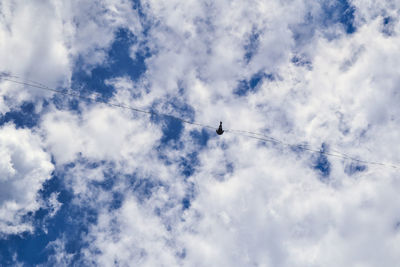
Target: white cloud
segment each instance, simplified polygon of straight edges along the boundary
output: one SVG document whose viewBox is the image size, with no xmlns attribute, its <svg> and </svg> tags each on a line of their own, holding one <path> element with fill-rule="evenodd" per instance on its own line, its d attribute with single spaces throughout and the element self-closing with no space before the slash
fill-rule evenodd
<svg viewBox="0 0 400 267">
<path fill-rule="evenodd" d="M 60 165 L 74 161 L 77 157 L 79 152 L 83 157 L 96 161 L 105 160 L 119 162 L 130 162 L 137 155 L 143 152 L 149 153 L 157 142 L 160 136 L 160 130 L 154 125 L 148 124 L 149 115 L 145 114 L 138 117 L 130 111 L 118 109 L 114 107 L 110 107 L 103 104 L 96 105 L 84 108 L 83 116 L 74 115 L 67 111 L 55 111 L 44 116 L 42 124 L 43 133 L 46 135 L 46 142 L 50 150 L 54 155 L 56 160 Z M 134 163 L 136 167 L 139 163 Z"/>
<path fill-rule="evenodd" d="M 72 264 L 73 260 L 73 255 L 66 253 L 65 243 L 66 243 L 67 238 L 64 236 L 63 238 L 57 239 L 48 243 L 48 244 L 45 249 L 50 249 L 55 251 L 55 253 L 51 255 L 50 254 L 48 261 L 44 264 L 38 266 L 40 266 L 49 264 L 53 264 L 61 266 L 67 266 Z"/>
<path fill-rule="evenodd" d="M 69 64 L 68 51 L 64 44 L 63 35 L 63 26 L 58 13 L 54 5 L 45 1 L 31 5 L 16 1 L 4 1 L 0 7 L 1 16 L 0 31 L 1 48 L 0 57 L 2 71 L 6 71 L 16 75 L 41 81 L 49 86 L 55 86 L 59 81 L 63 81 L 70 73 Z M 25 95 L 40 95 L 42 92 L 32 89 L 31 93 L 25 92 Z M 24 100 L 28 100 L 28 96 L 24 96 Z"/>
<path fill-rule="evenodd" d="M 41 189 L 43 182 L 50 178 L 53 166 L 50 161 L 50 157 L 43 149 L 41 140 L 37 135 L 28 130 L 20 129 L 17 130 L 13 125 L 5 125 L 0 130 L 0 149 L 1 153 L 0 162 L 0 182 L 1 186 L 0 203 L 0 234 L 19 233 L 23 231 L 31 230 L 30 222 L 23 222 L 21 216 L 25 215 L 29 212 L 34 212 L 39 208 L 40 204 L 37 200 L 37 194 L 39 189 Z"/>
<path fill-rule="evenodd" d="M 99 217 L 98 224 L 90 231 L 89 240 L 94 247 L 85 251 L 87 261 L 93 260 L 96 264 L 101 266 L 138 264 L 142 266 L 177 266 L 177 260 L 174 255 L 176 250 L 173 243 L 171 243 L 171 234 L 165 227 L 160 219 L 154 215 L 152 208 L 144 205 L 139 205 L 135 199 L 126 199 L 123 206 L 119 210 L 112 212 L 102 212 Z M 97 250 L 103 251 L 100 255 L 96 255 Z"/>
</svg>

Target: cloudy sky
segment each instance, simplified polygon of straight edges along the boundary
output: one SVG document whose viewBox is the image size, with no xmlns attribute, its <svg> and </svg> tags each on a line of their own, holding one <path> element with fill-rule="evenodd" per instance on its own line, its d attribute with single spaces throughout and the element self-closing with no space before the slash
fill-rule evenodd
<svg viewBox="0 0 400 267">
<path fill-rule="evenodd" d="M 386 165 L 400 164 L 400 2 L 395 0 L 247 0 L 202 0 L 170 1 L 150 0 L 25 1 L 1 0 L 0 8 L 0 265 L 41 266 L 305 266 L 397 266 L 400 260 L 400 170 Z M 264 141 L 231 130 L 251 131 L 276 138 L 287 144 L 306 146 L 324 153 L 312 153 L 301 148 Z M 101 100 L 92 102 L 7 81 L 11 80 L 43 85 L 68 93 Z M 217 127 L 221 120 L 228 131 L 219 137 L 213 129 L 192 125 L 162 114 Z M 362 160 L 388 164 L 383 166 L 325 155 L 340 152 Z M 150 115 L 110 106 L 100 101 L 119 104 L 154 112 Z"/>
</svg>

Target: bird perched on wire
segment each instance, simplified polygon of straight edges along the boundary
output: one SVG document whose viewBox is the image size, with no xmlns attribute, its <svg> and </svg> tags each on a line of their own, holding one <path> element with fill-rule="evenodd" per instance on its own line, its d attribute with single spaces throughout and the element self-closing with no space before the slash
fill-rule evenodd
<svg viewBox="0 0 400 267">
<path fill-rule="evenodd" d="M 221 121 L 219 127 L 216 131 L 216 132 L 218 135 L 222 135 L 224 131 L 222 128 L 222 123 Z"/>
</svg>

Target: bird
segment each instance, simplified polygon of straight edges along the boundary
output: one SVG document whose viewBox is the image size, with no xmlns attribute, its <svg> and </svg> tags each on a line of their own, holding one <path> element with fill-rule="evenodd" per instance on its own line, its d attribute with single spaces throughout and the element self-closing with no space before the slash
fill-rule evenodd
<svg viewBox="0 0 400 267">
<path fill-rule="evenodd" d="M 222 135 L 224 132 L 224 130 L 222 128 L 222 123 L 221 121 L 219 127 L 216 131 L 216 132 L 218 135 Z"/>
</svg>

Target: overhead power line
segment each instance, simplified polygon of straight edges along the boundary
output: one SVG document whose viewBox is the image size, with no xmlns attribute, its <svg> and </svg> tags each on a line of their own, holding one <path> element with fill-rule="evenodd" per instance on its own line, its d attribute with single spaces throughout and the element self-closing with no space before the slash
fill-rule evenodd
<svg viewBox="0 0 400 267">
<path fill-rule="evenodd" d="M 6 78 L 0 78 L 3 80 L 11 82 L 18 84 L 37 88 L 68 96 L 81 99 L 90 102 L 96 102 L 119 108 L 126 109 L 133 111 L 152 115 L 163 116 L 169 117 L 187 124 L 190 124 L 207 128 L 214 129 L 214 127 L 207 125 L 190 121 L 168 114 L 161 113 L 154 111 L 150 111 L 132 107 L 130 106 L 124 105 L 120 103 L 115 103 L 109 102 L 105 99 L 101 98 L 93 98 L 81 95 L 76 93 L 68 92 L 63 91 L 47 87 L 38 83 L 33 84 L 33 83 L 18 81 Z"/>
<path fill-rule="evenodd" d="M 13 83 L 32 87 L 75 98 L 90 102 L 96 102 L 123 109 L 131 110 L 132 111 L 147 114 L 168 117 L 182 122 L 183 123 L 215 130 L 215 127 L 193 121 L 186 120 L 176 116 L 158 112 L 151 110 L 146 110 L 117 103 L 110 102 L 103 98 L 93 98 L 81 95 L 77 93 L 63 91 L 48 87 L 40 83 L 29 80 L 18 81 L 22 79 L 20 77 L 7 74 L 0 74 L 0 80 L 8 81 Z M 332 157 L 340 158 L 345 160 L 349 160 L 363 164 L 381 166 L 395 168 L 395 169 L 400 168 L 400 166 L 395 164 L 372 161 L 364 160 L 354 157 L 338 151 L 334 153 L 309 147 L 308 145 L 294 144 L 288 143 L 279 139 L 260 133 L 249 131 L 229 129 L 225 129 L 225 132 L 235 134 L 265 142 L 273 143 L 293 149 L 297 149 L 327 156 Z"/>
</svg>

